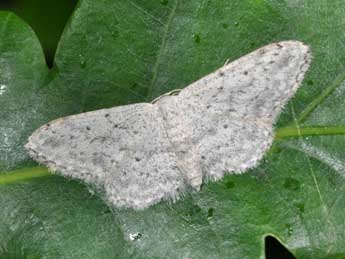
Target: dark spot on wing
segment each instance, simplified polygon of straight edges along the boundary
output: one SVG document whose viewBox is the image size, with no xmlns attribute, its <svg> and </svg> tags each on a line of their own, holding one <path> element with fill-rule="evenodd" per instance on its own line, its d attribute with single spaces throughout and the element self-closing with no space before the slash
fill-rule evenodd
<svg viewBox="0 0 345 259">
<path fill-rule="evenodd" d="M 98 136 L 100 137 L 96 137 L 91 140 L 90 143 L 91 144 L 95 141 L 99 141 L 102 145 L 107 139 L 107 138 L 103 136 Z"/>
<path fill-rule="evenodd" d="M 88 126 L 86 126 L 87 131 L 88 130 L 90 130 L 92 129 Z"/>
<path fill-rule="evenodd" d="M 209 128 L 207 132 L 210 134 L 214 135 L 216 132 L 216 130 L 211 128 L 210 129 Z"/>
<path fill-rule="evenodd" d="M 276 46 L 281 49 L 282 48 L 284 48 L 282 47 L 284 46 L 279 43 L 277 43 Z"/>
<path fill-rule="evenodd" d="M 49 137 L 44 141 L 44 145 L 49 146 L 53 148 L 55 148 L 61 146 L 62 142 L 60 141 L 55 137 Z"/>
<path fill-rule="evenodd" d="M 248 71 L 244 71 L 243 73 L 244 75 L 248 75 Z"/>
<path fill-rule="evenodd" d="M 77 156 L 75 152 L 70 151 L 69 154 L 69 156 L 73 159 L 75 159 Z"/>
</svg>

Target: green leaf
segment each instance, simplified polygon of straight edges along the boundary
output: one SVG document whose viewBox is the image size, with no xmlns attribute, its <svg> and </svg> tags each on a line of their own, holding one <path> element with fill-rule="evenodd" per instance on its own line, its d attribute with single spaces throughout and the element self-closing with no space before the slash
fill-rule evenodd
<svg viewBox="0 0 345 259">
<path fill-rule="evenodd" d="M 298 258 L 345 258 L 345 198 L 343 194 L 345 187 L 345 159 L 343 153 L 345 146 L 345 106 L 343 101 L 345 94 L 344 71 L 345 53 L 342 48 L 345 38 L 342 27 L 345 4 L 342 0 L 333 0 L 332 4 L 319 0 L 290 1 L 272 0 L 211 1 L 145 0 L 84 0 L 79 3 L 60 40 L 53 69 L 47 69 L 39 42 L 31 29 L 13 14 L 1 12 L 0 19 L 0 104 L 0 183 L 0 257 L 51 258 L 264 258 L 264 236 L 274 235 Z M 51 175 L 30 160 L 23 149 L 23 144 L 32 131 L 44 123 L 56 118 L 85 111 L 150 100 L 169 90 L 183 87 L 223 65 L 227 59 L 233 60 L 265 44 L 286 39 L 302 40 L 311 46 L 314 58 L 310 71 L 297 95 L 287 106 L 277 124 L 277 139 L 260 166 L 245 174 L 226 176 L 222 181 L 204 184 L 200 192 L 187 194 L 176 204 L 163 202 L 143 211 L 108 209 L 101 198 L 88 191 L 88 187 L 75 181 Z M 141 233 L 137 240 L 130 240 L 130 234 Z"/>
</svg>

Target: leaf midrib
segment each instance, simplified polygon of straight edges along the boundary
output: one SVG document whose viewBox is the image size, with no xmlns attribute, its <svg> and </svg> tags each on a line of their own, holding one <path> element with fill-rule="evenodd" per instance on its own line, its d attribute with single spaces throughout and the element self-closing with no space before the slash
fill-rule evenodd
<svg viewBox="0 0 345 259">
<path fill-rule="evenodd" d="M 151 101 L 153 97 L 152 95 L 153 93 L 153 87 L 157 79 L 159 66 L 161 58 L 164 48 L 165 48 L 169 30 L 170 28 L 170 26 L 175 15 L 179 2 L 179 0 L 176 0 L 174 5 L 170 13 L 166 24 L 164 28 L 164 32 L 156 60 L 155 65 L 154 63 L 152 79 L 149 85 L 148 89 L 147 100 L 145 101 Z"/>
</svg>

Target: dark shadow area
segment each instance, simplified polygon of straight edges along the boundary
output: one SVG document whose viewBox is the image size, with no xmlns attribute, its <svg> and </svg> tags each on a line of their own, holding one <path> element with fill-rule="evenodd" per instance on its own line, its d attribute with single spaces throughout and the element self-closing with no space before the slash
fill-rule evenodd
<svg viewBox="0 0 345 259">
<path fill-rule="evenodd" d="M 265 239 L 265 258 L 268 259 L 296 259 L 296 257 L 292 255 L 290 251 L 287 250 L 277 239 L 272 236 L 266 236 Z"/>
<path fill-rule="evenodd" d="M 40 41 L 44 51 L 47 64 L 50 69 L 53 65 L 53 60 L 60 37 L 67 21 L 71 15 L 78 1 L 79 0 L 0 0 L 0 10 L 12 11 L 30 25 L 33 30 L 34 30 Z"/>
</svg>

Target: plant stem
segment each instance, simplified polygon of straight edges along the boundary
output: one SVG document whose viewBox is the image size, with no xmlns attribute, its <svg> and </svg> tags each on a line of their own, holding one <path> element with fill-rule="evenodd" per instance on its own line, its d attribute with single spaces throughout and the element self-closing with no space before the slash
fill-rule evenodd
<svg viewBox="0 0 345 259">
<path fill-rule="evenodd" d="M 343 125 L 341 126 L 315 126 L 299 127 L 299 128 L 291 126 L 278 129 L 276 132 L 275 139 L 279 140 L 285 138 L 296 137 L 305 136 L 326 135 L 341 135 L 345 134 L 345 126 Z"/>
<path fill-rule="evenodd" d="M 25 180 L 41 177 L 49 176 L 52 174 L 50 173 L 49 173 L 48 169 L 44 167 L 31 167 L 33 168 L 28 168 L 22 169 L 0 174 L 0 186 L 3 185 L 14 183 Z"/>
</svg>

